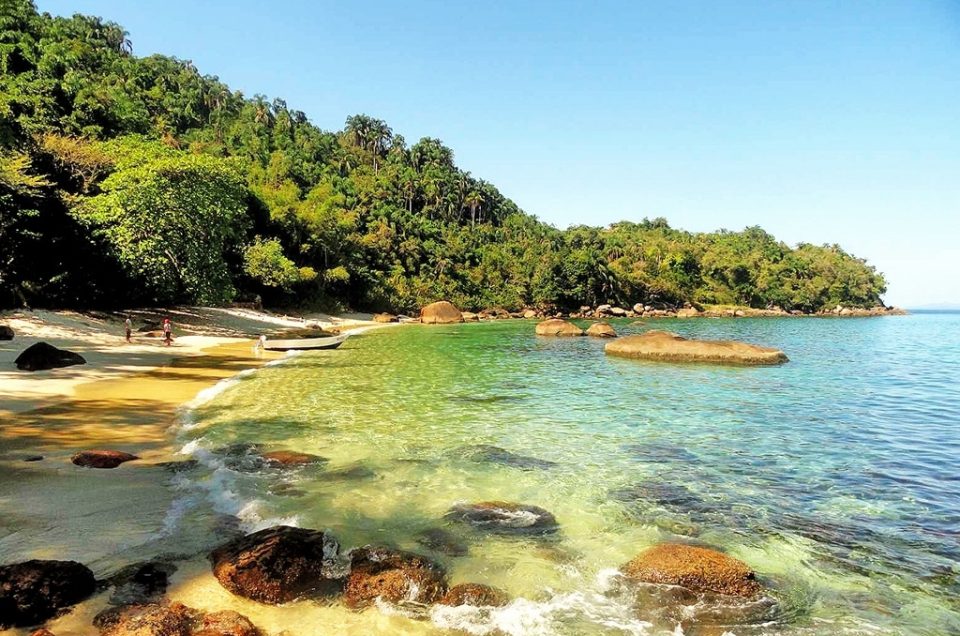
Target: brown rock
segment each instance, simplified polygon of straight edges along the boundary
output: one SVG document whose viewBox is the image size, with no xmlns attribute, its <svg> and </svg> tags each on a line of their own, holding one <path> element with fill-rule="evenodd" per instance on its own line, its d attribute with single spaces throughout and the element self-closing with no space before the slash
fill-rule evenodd
<svg viewBox="0 0 960 636">
<path fill-rule="evenodd" d="M 447 324 L 464 322 L 461 311 L 451 303 L 446 301 L 439 301 L 428 305 L 421 309 L 420 318 L 422 323 L 427 324 Z"/>
<path fill-rule="evenodd" d="M 690 307 L 678 310 L 676 314 L 678 318 L 688 318 L 695 317 L 699 316 L 701 312 L 694 308 Z"/>
<path fill-rule="evenodd" d="M 259 636 L 261 632 L 252 623 L 248 618 L 234 611 L 226 610 L 204 615 L 200 620 L 198 626 L 191 636 Z"/>
<path fill-rule="evenodd" d="M 439 604 L 453 606 L 471 605 L 472 606 L 501 607 L 509 603 L 509 596 L 502 590 L 482 584 L 463 583 L 453 586 L 438 602 Z"/>
<path fill-rule="evenodd" d="M 423 556 L 382 547 L 366 546 L 351 552 L 351 570 L 346 583 L 344 602 L 352 608 L 364 607 L 378 598 L 395 603 L 403 602 L 434 603 L 447 592 L 444 568 Z"/>
<path fill-rule="evenodd" d="M 398 321 L 398 317 L 392 314 L 386 313 L 378 313 L 373 316 L 374 322 L 381 323 L 392 323 Z"/>
<path fill-rule="evenodd" d="M 538 317 L 538 311 L 531 309 L 527 309 L 522 312 L 522 318 L 526 319 L 530 319 Z"/>
<path fill-rule="evenodd" d="M 560 319 L 550 319 L 537 323 L 535 330 L 536 334 L 542 336 L 584 336 L 584 331 L 574 324 L 568 321 Z"/>
<path fill-rule="evenodd" d="M 270 465 L 286 467 L 297 467 L 327 462 L 326 458 L 311 454 L 288 450 L 279 450 L 261 453 L 261 458 Z"/>
<path fill-rule="evenodd" d="M 275 526 L 237 539 L 213 551 L 210 555 L 214 575 L 225 588 L 235 594 L 268 604 L 280 604 L 300 598 L 334 594 L 340 590 L 341 582 L 332 576 L 330 562 L 336 555 L 340 547 L 333 538 L 319 531 L 283 526 Z"/>
<path fill-rule="evenodd" d="M 8 341 L 14 339 L 15 333 L 13 329 L 7 325 L 0 325 L 0 341 Z"/>
<path fill-rule="evenodd" d="M 71 561 L 31 560 L 0 567 L 0 629 L 36 625 L 63 613 L 66 609 L 87 598 L 95 591 L 96 583 L 93 573 L 84 565 Z"/>
<path fill-rule="evenodd" d="M 107 450 L 86 450 L 76 453 L 71 459 L 72 463 L 79 466 L 104 469 L 110 469 L 115 468 L 121 464 L 130 461 L 140 459 L 138 456 L 121 451 Z"/>
<path fill-rule="evenodd" d="M 614 338 L 618 336 L 612 326 L 607 323 L 599 322 L 595 322 L 586 330 L 586 334 L 589 336 L 605 338 Z"/>
<path fill-rule="evenodd" d="M 629 579 L 649 583 L 681 586 L 696 592 L 706 592 L 750 598 L 758 595 L 762 589 L 753 571 L 743 562 L 708 548 L 670 543 L 651 547 L 620 568 L 621 572 Z"/>
<path fill-rule="evenodd" d="M 52 632 L 46 629 L 42 628 L 36 630 L 29 635 L 31 636 L 56 636 Z"/>
<path fill-rule="evenodd" d="M 734 341 L 712 341 L 688 340 L 676 334 L 664 331 L 652 330 L 640 335 L 628 336 L 616 339 L 605 346 L 605 352 L 610 355 L 653 360 L 680 362 L 701 362 L 752 365 L 775 365 L 788 361 L 787 357 L 781 350 Z"/>
<path fill-rule="evenodd" d="M 475 322 L 479 320 L 478 314 L 471 312 L 461 312 L 462 317 L 465 322 Z"/>
<path fill-rule="evenodd" d="M 498 534 L 517 535 L 547 535 L 559 531 L 559 525 L 554 515 L 541 507 L 504 501 L 489 501 L 476 503 L 455 505 L 446 513 L 445 519 L 465 523 L 477 529 Z"/>
<path fill-rule="evenodd" d="M 165 604 L 152 603 L 141 605 L 130 605 L 107 609 L 94 616 L 93 625 L 99 629 L 101 636 L 190 636 L 194 623 L 200 613 L 180 603 Z"/>
</svg>

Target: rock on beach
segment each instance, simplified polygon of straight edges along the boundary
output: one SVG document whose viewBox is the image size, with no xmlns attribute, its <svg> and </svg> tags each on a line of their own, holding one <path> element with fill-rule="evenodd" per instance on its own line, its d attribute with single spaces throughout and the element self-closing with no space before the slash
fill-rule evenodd
<svg viewBox="0 0 960 636">
<path fill-rule="evenodd" d="M 423 324 L 447 324 L 460 323 L 464 322 L 463 316 L 460 310 L 450 302 L 446 301 L 438 301 L 421 308 L 420 319 Z"/>
<path fill-rule="evenodd" d="M 71 561 L 41 560 L 32 560 L 15 564 L 0 566 L 0 629 L 36 625 L 56 616 L 92 595 L 96 588 L 96 580 L 91 570 L 82 564 Z"/>
<path fill-rule="evenodd" d="M 45 342 L 37 342 L 26 349 L 16 358 L 15 363 L 19 370 L 32 371 L 50 370 L 51 369 L 86 364 L 86 360 L 78 354 L 71 351 L 59 349 Z"/>
<path fill-rule="evenodd" d="M 633 358 L 662 361 L 681 362 L 701 362 L 725 364 L 754 365 L 777 365 L 788 361 L 787 357 L 781 350 L 735 341 L 689 340 L 675 333 L 657 330 L 652 330 L 643 334 L 628 336 L 616 339 L 605 346 L 605 352 L 610 355 Z"/>
</svg>

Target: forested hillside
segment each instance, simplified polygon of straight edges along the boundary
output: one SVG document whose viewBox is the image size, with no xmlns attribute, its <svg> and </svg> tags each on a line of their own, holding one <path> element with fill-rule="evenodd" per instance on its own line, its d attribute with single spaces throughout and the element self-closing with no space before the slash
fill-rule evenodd
<svg viewBox="0 0 960 636">
<path fill-rule="evenodd" d="M 242 95 L 185 61 L 163 56 L 136 57 L 122 26 L 92 16 L 63 18 L 40 14 L 28 0 L 5 0 L 0 18 L 0 306 L 93 307 L 161 303 L 216 303 L 260 297 L 271 305 L 332 306 L 409 311 L 438 298 L 448 299 L 464 308 L 542 306 L 565 308 L 597 303 L 676 305 L 686 301 L 815 311 L 827 306 L 877 306 L 886 282 L 872 267 L 835 246 L 786 246 L 759 228 L 696 234 L 671 228 L 663 219 L 559 230 L 520 210 L 491 184 L 456 166 L 453 151 L 432 137 L 409 143 L 382 121 L 363 115 L 350 116 L 342 130 L 326 133 L 280 99 Z"/>
</svg>

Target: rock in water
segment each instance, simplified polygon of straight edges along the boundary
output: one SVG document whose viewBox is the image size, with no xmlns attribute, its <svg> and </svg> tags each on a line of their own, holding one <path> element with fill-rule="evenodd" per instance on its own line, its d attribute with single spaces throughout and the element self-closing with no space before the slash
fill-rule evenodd
<svg viewBox="0 0 960 636">
<path fill-rule="evenodd" d="M 291 468 L 322 463 L 328 461 L 326 458 L 306 453 L 287 450 L 280 450 L 276 451 L 264 452 L 261 456 L 268 465 Z"/>
<path fill-rule="evenodd" d="M 446 555 L 456 557 L 468 555 L 468 545 L 455 536 L 442 528 L 429 528 L 422 531 L 416 535 L 415 539 L 417 543 L 424 547 Z"/>
<path fill-rule="evenodd" d="M 92 595 L 96 587 L 95 578 L 91 570 L 79 563 L 71 561 L 33 560 L 0 567 L 0 629 L 36 625 L 56 616 Z"/>
<path fill-rule="evenodd" d="M 615 338 L 617 335 L 612 326 L 607 323 L 597 322 L 590 325 L 586 332 L 588 336 L 607 338 Z"/>
<path fill-rule="evenodd" d="M 671 332 L 652 330 L 640 335 L 635 335 L 619 338 L 605 345 L 605 352 L 610 355 L 653 360 L 679 362 L 700 362 L 749 365 L 777 365 L 789 360 L 781 350 L 734 341 L 713 341 L 689 340 Z"/>
<path fill-rule="evenodd" d="M 541 507 L 510 502 L 492 501 L 469 504 L 459 504 L 450 509 L 444 517 L 450 520 L 465 523 L 477 529 L 499 534 L 518 535 L 544 535 L 554 533 L 560 528 L 553 514 Z"/>
<path fill-rule="evenodd" d="M 205 615 L 200 619 L 199 624 L 190 636 L 259 636 L 261 633 L 246 616 L 230 610 L 226 610 Z"/>
<path fill-rule="evenodd" d="M 111 469 L 116 467 L 125 462 L 140 459 L 135 455 L 121 451 L 107 450 L 86 450 L 76 453 L 71 459 L 72 463 L 79 466 L 104 469 Z"/>
<path fill-rule="evenodd" d="M 620 568 L 621 572 L 629 579 L 649 583 L 681 586 L 695 592 L 706 592 L 748 598 L 758 595 L 762 589 L 753 571 L 743 562 L 708 548 L 679 544 L 667 544 L 654 545 Z"/>
<path fill-rule="evenodd" d="M 462 323 L 464 320 L 461 311 L 451 303 L 446 301 L 438 301 L 422 308 L 420 315 L 421 322 L 425 324 L 441 324 Z"/>
<path fill-rule="evenodd" d="M 15 333 L 13 329 L 7 325 L 0 325 L 0 341 L 8 341 L 14 339 Z"/>
<path fill-rule="evenodd" d="M 384 547 L 366 546 L 351 551 L 351 570 L 346 583 L 344 600 L 347 605 L 354 608 L 364 607 L 378 598 L 394 603 L 409 602 L 428 604 L 436 602 L 447 592 L 445 572 L 441 566 L 420 555 L 391 549 Z"/>
<path fill-rule="evenodd" d="M 21 370 L 32 371 L 46 370 L 84 364 L 86 360 L 78 354 L 67 350 L 62 350 L 43 342 L 38 342 L 24 350 L 15 360 L 16 367 Z"/>
<path fill-rule="evenodd" d="M 556 467 L 556 462 L 518 454 L 496 446 L 484 444 L 479 444 L 465 447 L 461 451 L 465 457 L 477 462 L 485 462 L 514 467 L 523 470 L 548 469 Z"/>
<path fill-rule="evenodd" d="M 213 551 L 210 555 L 214 575 L 225 588 L 235 594 L 268 604 L 280 604 L 303 597 L 326 596 L 339 592 L 342 583 L 331 572 L 332 561 L 336 558 L 339 546 L 333 538 L 319 531 L 285 526 L 276 526 L 236 539 Z"/>
<path fill-rule="evenodd" d="M 584 331 L 571 322 L 560 319 L 550 319 L 537 323 L 535 330 L 535 334 L 542 336 L 584 336 Z"/>
<path fill-rule="evenodd" d="M 154 562 L 137 563 L 122 569 L 116 574 L 110 578 L 109 583 L 114 586 L 114 590 L 108 602 L 114 605 L 145 604 L 159 599 L 166 591 L 170 575 L 176 571 L 176 566 L 171 563 L 158 561 Z"/>
<path fill-rule="evenodd" d="M 152 603 L 143 605 L 130 605 L 107 609 L 96 615 L 93 620 L 93 624 L 100 632 L 101 636 L 190 636 L 194 624 L 200 613 L 180 603 L 166 604 Z"/>
<path fill-rule="evenodd" d="M 501 607 L 509 603 L 509 596 L 503 591 L 484 584 L 463 583 L 454 586 L 438 601 L 439 605 L 458 606 L 467 605 L 479 607 Z"/>
</svg>

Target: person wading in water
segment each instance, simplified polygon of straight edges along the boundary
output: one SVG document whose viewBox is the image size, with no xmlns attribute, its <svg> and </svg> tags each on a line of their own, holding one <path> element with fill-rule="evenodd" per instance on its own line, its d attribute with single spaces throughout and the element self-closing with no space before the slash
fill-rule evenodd
<svg viewBox="0 0 960 636">
<path fill-rule="evenodd" d="M 172 326 L 169 318 L 165 318 L 163 322 L 163 327 L 164 341 L 166 346 L 170 346 L 173 338 L 172 333 Z"/>
</svg>

